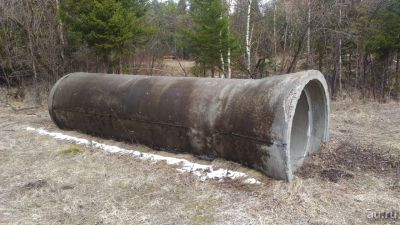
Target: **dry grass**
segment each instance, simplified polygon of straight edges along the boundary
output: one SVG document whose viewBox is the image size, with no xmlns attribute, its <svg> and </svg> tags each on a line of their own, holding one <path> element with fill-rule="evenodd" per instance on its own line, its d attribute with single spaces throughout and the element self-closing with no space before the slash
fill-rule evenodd
<svg viewBox="0 0 400 225">
<path fill-rule="evenodd" d="M 167 59 L 163 60 L 163 65 L 162 69 L 169 74 L 173 75 L 174 76 L 184 76 L 186 72 L 187 77 L 188 76 L 191 76 L 191 70 L 194 66 L 195 65 L 194 61 L 178 60 L 170 59 Z"/>
<path fill-rule="evenodd" d="M 39 136 L 25 130 L 26 126 L 43 127 L 49 130 L 57 130 L 50 120 L 45 108 L 32 109 L 17 111 L 5 106 L 0 106 L 0 224 L 278 224 L 366 224 L 370 223 L 393 224 L 400 221 L 387 220 L 373 221 L 366 218 L 369 211 L 400 210 L 399 160 L 400 156 L 400 105 L 396 103 L 380 104 L 342 101 L 333 103 L 332 126 L 332 141 L 317 154 L 313 156 L 299 172 L 292 183 L 269 179 L 252 170 L 224 160 L 215 160 L 213 165 L 246 172 L 262 181 L 263 185 L 248 185 L 235 181 L 210 181 L 202 182 L 190 174 L 181 174 L 173 168 L 162 163 L 153 164 L 125 156 L 111 155 L 94 149 L 79 147 L 79 152 L 69 143 L 55 140 L 45 136 Z M 128 148 L 143 151 L 154 151 L 143 146 L 129 144 Z M 109 140 L 101 140 L 107 143 L 122 146 L 128 145 Z M 65 133 L 75 136 L 88 137 L 77 132 L 70 131 Z M 189 155 L 178 155 L 193 161 L 200 161 Z M 59 154 L 65 150 L 69 154 Z"/>
<path fill-rule="evenodd" d="M 382 147 L 384 151 L 395 151 L 398 156 L 400 153 L 400 121 L 399 102 L 391 102 L 383 104 L 375 102 L 352 101 L 348 99 L 335 103 L 333 106 L 333 113 L 332 118 L 333 122 L 331 131 L 334 137 L 346 138 L 350 141 L 357 141 L 364 145 L 368 145 Z"/>
</svg>

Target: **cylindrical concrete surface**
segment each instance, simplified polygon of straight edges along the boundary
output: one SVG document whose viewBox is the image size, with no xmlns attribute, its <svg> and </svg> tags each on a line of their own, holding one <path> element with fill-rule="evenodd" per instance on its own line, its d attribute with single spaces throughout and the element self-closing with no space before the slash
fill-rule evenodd
<svg viewBox="0 0 400 225">
<path fill-rule="evenodd" d="M 326 82 L 322 74 L 317 71 L 307 71 L 286 75 L 274 76 L 259 80 L 164 77 L 129 75 L 116 75 L 77 73 L 66 75 L 55 84 L 49 96 L 49 111 L 52 119 L 59 128 L 77 130 L 93 135 L 142 144 L 158 149 L 180 152 L 189 152 L 205 158 L 212 159 L 219 157 L 238 162 L 257 169 L 274 178 L 291 180 L 295 170 L 302 165 L 303 161 L 309 153 L 317 151 L 322 143 L 328 141 L 329 113 L 329 99 Z"/>
</svg>

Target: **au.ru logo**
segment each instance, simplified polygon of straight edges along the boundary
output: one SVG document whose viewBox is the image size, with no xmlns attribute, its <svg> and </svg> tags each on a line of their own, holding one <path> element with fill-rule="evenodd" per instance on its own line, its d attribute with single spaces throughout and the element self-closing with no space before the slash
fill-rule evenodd
<svg viewBox="0 0 400 225">
<path fill-rule="evenodd" d="M 369 211 L 367 214 L 367 218 L 370 219 L 375 220 L 386 219 L 390 219 L 395 220 L 400 219 L 400 213 L 397 211 Z"/>
</svg>

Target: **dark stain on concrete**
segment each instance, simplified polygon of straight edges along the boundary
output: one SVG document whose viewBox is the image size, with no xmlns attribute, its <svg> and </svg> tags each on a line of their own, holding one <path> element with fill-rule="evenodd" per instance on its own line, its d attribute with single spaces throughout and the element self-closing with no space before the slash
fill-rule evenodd
<svg viewBox="0 0 400 225">
<path fill-rule="evenodd" d="M 265 149 L 273 143 L 270 132 L 275 113 L 274 108 L 269 101 L 271 94 L 268 89 L 274 84 L 256 81 L 243 85 L 242 81 L 232 80 L 220 80 L 198 79 L 130 76 L 81 74 L 74 74 L 59 84 L 53 97 L 52 113 L 55 117 L 60 128 L 77 130 L 97 136 L 147 145 L 153 148 L 181 152 L 189 152 L 202 157 L 212 159 L 221 157 L 263 170 L 267 169 L 265 163 L 268 153 Z M 224 87 L 229 88 L 221 92 Z"/>
</svg>

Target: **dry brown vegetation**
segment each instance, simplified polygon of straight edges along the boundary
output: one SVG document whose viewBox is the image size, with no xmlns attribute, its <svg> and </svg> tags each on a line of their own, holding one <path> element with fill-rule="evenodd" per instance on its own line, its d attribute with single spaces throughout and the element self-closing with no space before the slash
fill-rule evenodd
<svg viewBox="0 0 400 225">
<path fill-rule="evenodd" d="M 7 224 L 366 224 L 370 223 L 387 224 L 399 223 L 399 220 L 369 220 L 366 215 L 372 211 L 388 211 L 400 209 L 400 103 L 364 103 L 347 99 L 333 102 L 332 107 L 331 141 L 318 153 L 312 156 L 298 173 L 292 183 L 274 180 L 252 170 L 224 160 L 217 160 L 209 163 L 219 166 L 246 172 L 262 181 L 262 185 L 250 185 L 235 181 L 201 181 L 194 176 L 177 172 L 173 167 L 160 163 L 154 164 L 124 156 L 108 154 L 95 149 L 72 145 L 68 142 L 58 141 L 46 136 L 40 136 L 25 130 L 27 126 L 42 127 L 54 131 L 58 130 L 51 121 L 45 107 L 35 108 L 30 107 L 29 100 L 22 102 L 9 102 L 13 107 L 0 102 L 0 224 Z M 143 146 L 126 144 L 108 140 L 100 141 L 143 151 L 154 151 Z M 73 131 L 62 131 L 73 136 L 84 137 L 89 136 Z M 178 155 L 196 162 L 201 161 L 189 155 Z"/>
</svg>

